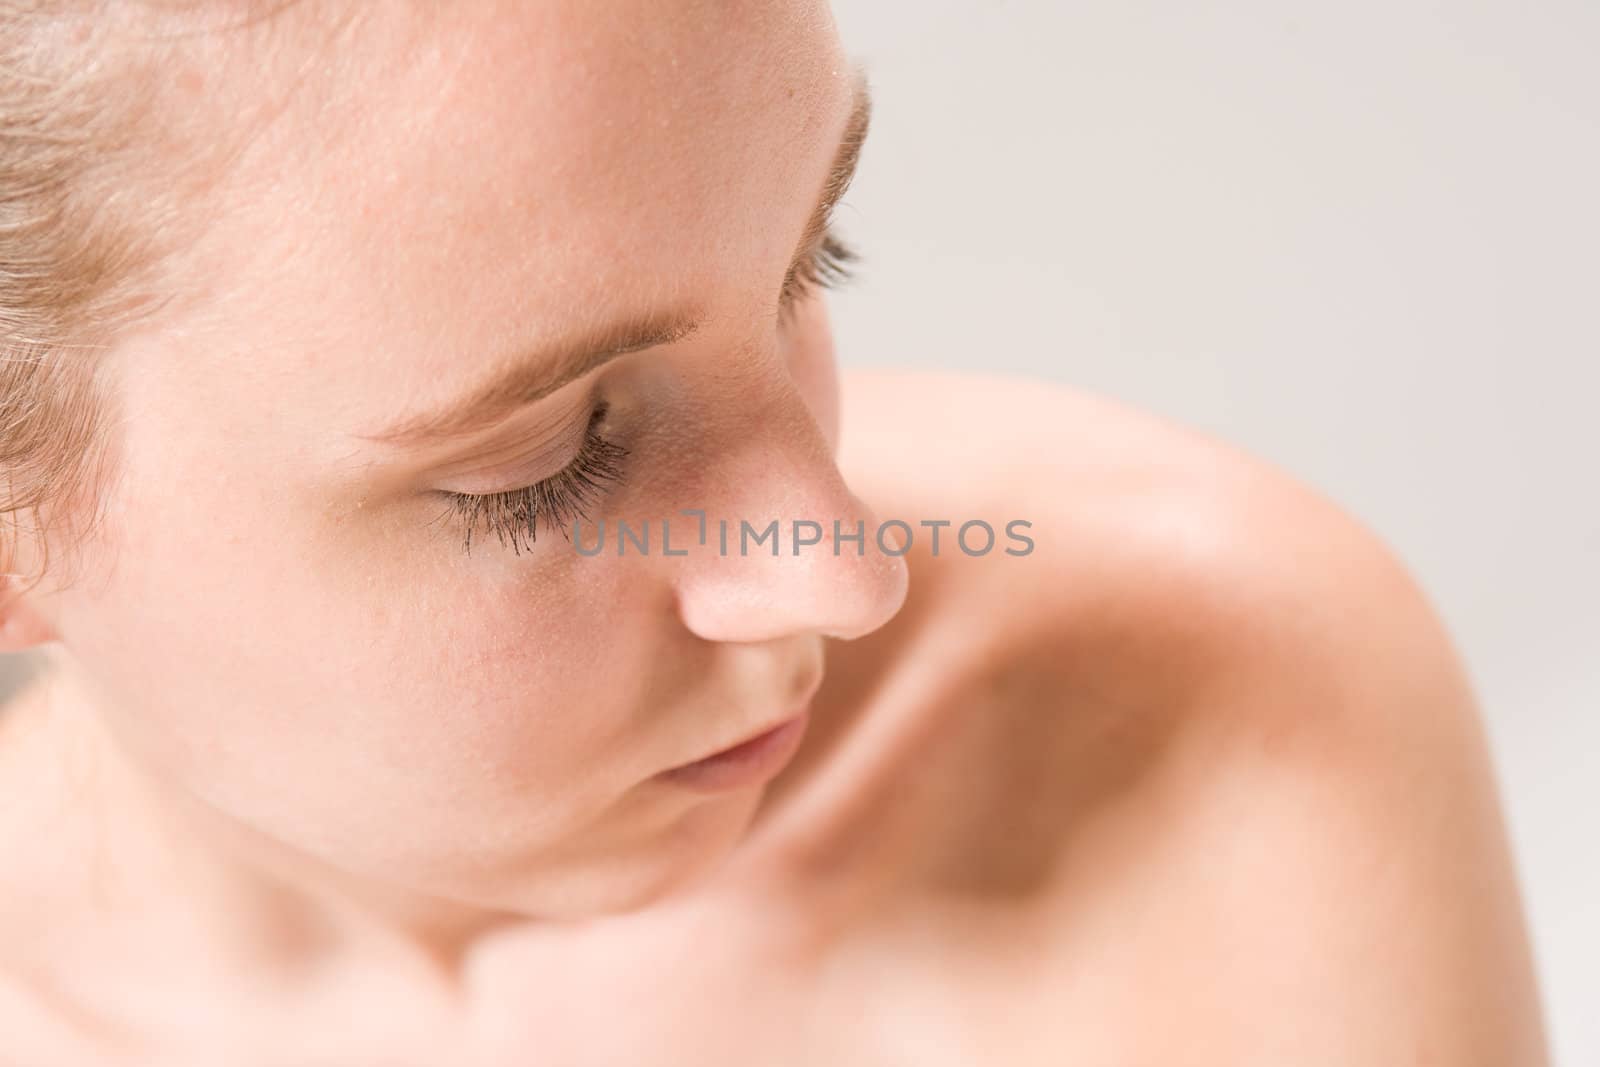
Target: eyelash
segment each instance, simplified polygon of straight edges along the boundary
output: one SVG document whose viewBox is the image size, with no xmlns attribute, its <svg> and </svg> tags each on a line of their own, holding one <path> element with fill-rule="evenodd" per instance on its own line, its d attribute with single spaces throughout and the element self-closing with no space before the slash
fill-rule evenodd
<svg viewBox="0 0 1600 1067">
<path fill-rule="evenodd" d="M 596 428 L 609 408 L 603 401 L 592 413 L 585 439 L 573 461 L 563 471 L 530 486 L 494 494 L 469 494 L 445 491 L 450 506 L 439 516 L 451 515 L 463 531 L 462 550 L 470 555 L 472 539 L 480 527 L 497 536 L 503 548 L 509 543 L 516 555 L 536 542 L 538 522 L 553 523 L 566 539 L 568 526 L 574 519 L 585 518 L 596 497 L 621 478 L 629 449 L 602 436 Z M 799 300 L 819 288 L 837 289 L 855 278 L 853 266 L 862 257 L 829 228 L 798 267 L 786 279 L 780 298 L 779 323 L 787 324 Z"/>
<path fill-rule="evenodd" d="M 816 288 L 839 289 L 856 278 L 854 266 L 861 258 L 860 254 L 829 228 L 798 267 L 787 279 L 780 300 L 780 324 L 787 323 L 798 301 Z"/>
<path fill-rule="evenodd" d="M 538 522 L 553 523 L 566 539 L 568 526 L 575 518 L 585 518 L 594 498 L 622 477 L 622 463 L 630 450 L 602 436 L 597 429 L 609 407 L 602 401 L 592 413 L 585 439 L 576 456 L 562 471 L 530 486 L 494 494 L 469 494 L 444 491 L 450 505 L 440 517 L 451 514 L 463 530 L 463 551 L 470 555 L 472 536 L 481 527 L 497 536 L 503 548 L 508 542 L 516 555 L 536 542 Z"/>
</svg>

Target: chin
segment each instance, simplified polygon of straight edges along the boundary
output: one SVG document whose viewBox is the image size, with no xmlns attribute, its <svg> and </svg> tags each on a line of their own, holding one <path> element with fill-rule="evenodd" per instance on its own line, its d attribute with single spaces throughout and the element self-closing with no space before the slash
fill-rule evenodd
<svg viewBox="0 0 1600 1067">
<path fill-rule="evenodd" d="M 480 903 L 526 917 L 571 921 L 637 912 L 689 894 L 711 882 L 743 838 L 761 795 L 753 789 L 693 805 L 666 827 L 656 830 L 639 843 L 621 845 L 593 862 L 575 864 L 557 874 L 546 870 L 520 873 L 495 900 Z"/>
</svg>

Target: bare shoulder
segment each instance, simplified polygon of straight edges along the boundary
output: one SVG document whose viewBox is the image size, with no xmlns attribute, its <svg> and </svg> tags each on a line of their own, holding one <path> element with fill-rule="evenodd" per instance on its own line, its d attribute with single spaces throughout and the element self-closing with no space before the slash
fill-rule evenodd
<svg viewBox="0 0 1600 1067">
<path fill-rule="evenodd" d="M 1066 386 L 992 375 L 855 370 L 844 375 L 840 466 L 879 517 L 908 523 L 912 588 L 904 612 L 880 632 L 837 650 L 834 698 L 875 701 L 876 742 L 853 760 L 854 803 L 838 805 L 822 857 L 898 853 L 908 880 L 888 928 L 923 933 L 958 906 L 988 954 L 1008 960 L 1043 1026 L 1081 1042 L 1102 1033 L 1119 1054 L 1177 1055 L 1201 1041 L 1222 1062 L 1543 1063 L 1538 1009 L 1515 883 L 1474 693 L 1450 635 L 1411 573 L 1377 534 L 1335 503 L 1270 463 L 1190 428 Z M 970 553 L 947 540 L 936 555 L 923 520 L 950 520 L 944 536 L 976 518 L 998 530 L 1019 518 L 1033 546 L 1026 554 Z M 1164 1004 L 1170 1029 L 1148 1027 L 1150 1004 Z"/>
<path fill-rule="evenodd" d="M 1451 640 L 1425 591 L 1388 543 L 1338 503 L 1269 461 L 1197 429 L 1070 386 L 1020 377 L 956 372 L 857 370 L 844 375 L 840 465 L 846 477 L 882 520 L 900 518 L 915 532 L 908 557 L 928 602 L 910 605 L 913 624 L 939 593 L 992 599 L 1001 647 L 1038 640 L 1055 647 L 1051 663 L 1071 670 L 1164 665 L 1145 692 L 1126 691 L 1129 702 L 1187 698 L 1274 670 L 1304 679 L 1305 658 L 1360 657 L 1416 670 L 1465 699 L 1466 681 Z M 981 528 L 959 542 L 955 530 L 975 519 L 998 531 L 1013 523 L 1026 551 L 1001 551 L 1022 543 L 1002 538 L 986 553 Z M 934 552 L 934 526 L 944 539 Z M 1341 677 L 1353 665 L 1337 662 Z"/>
<path fill-rule="evenodd" d="M 900 519 L 911 531 L 912 595 L 884 640 L 942 640 L 957 631 L 967 652 L 955 658 L 990 672 L 1040 668 L 1094 687 L 1098 702 L 1143 711 L 1193 706 L 1205 690 L 1275 669 L 1300 656 L 1368 653 L 1402 639 L 1430 641 L 1433 655 L 1450 659 L 1449 637 L 1410 572 L 1380 536 L 1332 500 L 1260 457 L 1185 425 L 1070 386 L 1025 378 L 961 372 L 857 370 L 844 375 L 839 463 L 847 479 L 884 522 Z M 996 530 L 997 541 L 987 552 L 985 527 Z M 1002 536 L 1007 526 L 1027 543 Z"/>
</svg>

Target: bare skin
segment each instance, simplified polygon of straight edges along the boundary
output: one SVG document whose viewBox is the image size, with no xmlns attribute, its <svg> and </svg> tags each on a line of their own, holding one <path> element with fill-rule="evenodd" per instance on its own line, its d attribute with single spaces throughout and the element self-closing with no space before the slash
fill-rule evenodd
<svg viewBox="0 0 1600 1067">
<path fill-rule="evenodd" d="M 213 221 L 171 279 L 188 298 L 108 355 L 120 402 L 118 466 L 83 579 L 8 600 L 0 625 L 6 648 L 50 647 L 57 669 L 0 718 L 0 1063 L 234 1064 L 1362 1063 L 1538 1064 L 1544 1055 L 1516 893 L 1470 687 L 1424 597 L 1372 535 L 1302 486 L 1217 442 L 1059 386 L 970 377 L 837 371 L 824 299 L 812 290 L 778 316 L 777 293 L 859 98 L 826 8 L 812 4 L 584 4 L 362 5 L 349 33 L 329 38 L 308 4 L 289 9 L 260 53 L 216 38 L 172 79 L 198 124 L 173 152 L 247 133 L 225 169 L 194 184 Z M 933 554 L 921 528 L 908 555 L 578 557 L 548 534 L 523 553 L 431 525 L 443 492 L 508 492 L 563 470 L 602 400 L 604 433 L 630 446 L 625 473 L 593 506 L 603 516 L 669 515 L 686 506 L 750 519 L 1031 521 L 1032 554 Z M 366 435 L 449 398 L 581 322 L 689 308 L 699 330 L 624 355 L 449 442 L 384 449 Z M 767 784 L 707 798 L 662 786 L 655 773 L 747 735 L 814 690 L 813 719 L 797 758 Z"/>
<path fill-rule="evenodd" d="M 802 753 L 766 788 L 748 836 L 711 878 L 636 913 L 570 925 L 512 924 L 479 946 L 464 981 L 449 982 L 377 940 L 318 979 L 252 984 L 247 952 L 316 953 L 316 943 L 265 946 L 216 939 L 240 901 L 177 871 L 209 870 L 200 856 L 147 852 L 151 830 L 133 810 L 105 811 L 112 907 L 95 911 L 80 897 L 91 809 L 64 791 L 90 780 L 120 799 L 95 762 L 62 760 L 62 736 L 25 696 L 5 721 L 6 842 L 10 944 L 50 943 L 40 930 L 85 930 L 99 978 L 13 970 L 4 1026 L 15 1062 L 312 1063 L 808 1064 L 1129 1062 L 1538 1064 L 1544 1061 L 1539 1015 L 1513 881 L 1474 707 L 1441 629 L 1395 562 L 1355 523 L 1304 488 L 1246 457 L 1153 418 L 1058 387 L 994 379 L 865 372 L 847 376 L 842 462 L 888 514 L 1028 512 L 1056 585 L 1020 561 L 912 553 L 913 592 L 894 620 L 867 639 L 830 644 L 828 673 Z M 989 402 L 985 429 L 1015 435 L 1019 411 L 1067 416 L 1019 434 L 1063 447 L 995 483 L 978 455 L 955 480 L 908 481 L 899 451 L 927 456 L 935 425 L 977 392 Z M 848 418 L 892 397 L 918 399 L 901 420 Z M 960 469 L 953 442 L 932 449 Z M 1319 568 L 1293 566 L 1309 550 Z"/>
</svg>

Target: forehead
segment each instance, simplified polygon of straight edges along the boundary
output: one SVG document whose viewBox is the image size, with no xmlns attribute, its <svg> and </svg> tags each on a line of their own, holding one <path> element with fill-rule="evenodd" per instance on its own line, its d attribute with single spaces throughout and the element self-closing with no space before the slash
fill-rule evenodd
<svg viewBox="0 0 1600 1067">
<path fill-rule="evenodd" d="M 333 37 L 278 27 L 268 73 L 239 99 L 241 149 L 218 189 L 227 205 L 194 252 L 198 284 L 214 289 L 213 320 L 254 353 L 248 366 L 227 368 L 269 389 L 315 380 L 331 404 L 347 381 L 362 418 L 472 376 L 463 362 L 537 344 L 545 326 L 569 328 L 576 318 L 645 311 L 706 292 L 766 297 L 781 269 L 818 191 L 851 85 L 825 5 L 758 2 L 716 4 L 574 0 L 566 3 L 370 4 Z"/>
</svg>

